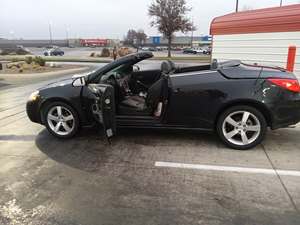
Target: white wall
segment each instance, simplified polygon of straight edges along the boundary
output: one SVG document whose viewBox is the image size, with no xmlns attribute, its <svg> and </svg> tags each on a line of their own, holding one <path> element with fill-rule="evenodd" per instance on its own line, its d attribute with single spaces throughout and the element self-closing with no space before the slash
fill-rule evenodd
<svg viewBox="0 0 300 225">
<path fill-rule="evenodd" d="M 288 46 L 293 45 L 297 46 L 296 62 L 295 67 L 294 73 L 300 78 L 300 32 L 280 32 L 276 33 L 263 33 L 243 34 L 221 35 L 213 35 L 213 42 L 212 59 L 217 59 L 220 61 L 235 59 L 239 59 L 247 63 L 259 63 L 259 64 L 279 66 L 285 68 L 286 66 L 287 58 Z"/>
</svg>

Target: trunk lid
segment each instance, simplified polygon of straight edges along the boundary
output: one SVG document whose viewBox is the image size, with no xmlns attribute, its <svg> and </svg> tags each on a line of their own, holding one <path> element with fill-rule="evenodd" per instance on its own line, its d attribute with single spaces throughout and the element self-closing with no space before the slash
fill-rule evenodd
<svg viewBox="0 0 300 225">
<path fill-rule="evenodd" d="M 237 60 L 235 61 L 230 61 L 222 63 L 219 64 L 218 70 L 222 75 L 229 79 L 258 79 L 277 78 L 296 79 L 296 76 L 292 73 L 287 71 L 283 68 L 277 67 L 273 67 L 260 65 L 256 65 L 246 64 Z"/>
</svg>

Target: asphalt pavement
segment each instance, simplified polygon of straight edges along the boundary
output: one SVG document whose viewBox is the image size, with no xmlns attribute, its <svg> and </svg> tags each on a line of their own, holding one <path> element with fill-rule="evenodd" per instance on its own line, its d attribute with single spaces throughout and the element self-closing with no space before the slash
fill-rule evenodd
<svg viewBox="0 0 300 225">
<path fill-rule="evenodd" d="M 42 125 L 31 123 L 25 114 L 25 103 L 30 93 L 39 87 L 59 78 L 50 77 L 45 80 L 16 85 L 12 84 L 5 88 L 0 88 L 0 224 L 85 225 L 120 225 L 124 224 L 169 225 L 215 224 L 219 225 L 251 225 L 255 224 L 264 225 L 276 224 L 281 225 L 300 225 L 300 127 L 269 131 L 264 142 L 252 150 L 238 151 L 225 148 L 214 134 L 181 131 L 119 130 L 117 136 L 113 138 L 111 144 L 104 139 L 99 128 L 83 129 L 76 138 L 68 140 L 59 140 L 51 136 Z M 72 75 L 68 74 L 60 77 L 59 80 Z"/>
</svg>

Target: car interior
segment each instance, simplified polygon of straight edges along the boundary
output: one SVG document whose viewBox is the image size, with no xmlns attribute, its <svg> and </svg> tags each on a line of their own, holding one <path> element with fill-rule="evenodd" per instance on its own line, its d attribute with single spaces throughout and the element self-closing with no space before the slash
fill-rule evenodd
<svg viewBox="0 0 300 225">
<path fill-rule="evenodd" d="M 183 67 L 177 67 L 171 60 L 161 62 L 161 68 L 154 70 L 143 70 L 141 71 L 138 65 L 127 64 L 123 64 L 104 74 L 101 79 L 101 83 L 107 83 L 113 86 L 115 91 L 115 104 L 116 102 L 117 115 L 134 116 L 150 116 L 158 118 L 162 115 L 166 108 L 167 104 L 169 90 L 168 79 L 171 74 L 182 73 L 203 70 L 209 70 L 216 65 L 207 65 Z"/>
</svg>

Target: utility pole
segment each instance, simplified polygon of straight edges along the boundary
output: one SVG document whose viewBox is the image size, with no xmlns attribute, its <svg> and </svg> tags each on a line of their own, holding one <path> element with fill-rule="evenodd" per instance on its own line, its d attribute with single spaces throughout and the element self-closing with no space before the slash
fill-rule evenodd
<svg viewBox="0 0 300 225">
<path fill-rule="evenodd" d="M 282 0 L 280 0 L 280 8 L 282 5 Z"/>
<path fill-rule="evenodd" d="M 50 40 L 50 44 L 52 44 L 52 35 L 51 22 L 49 22 L 49 34 Z"/>
<path fill-rule="evenodd" d="M 236 12 L 238 12 L 239 4 L 239 0 L 236 0 Z"/>
<path fill-rule="evenodd" d="M 193 35 L 194 29 L 192 29 L 191 36 L 191 48 L 193 48 Z M 194 28 L 193 20 L 192 18 L 192 25 Z"/>
<path fill-rule="evenodd" d="M 66 31 L 66 35 L 67 47 L 69 47 L 69 38 L 68 31 L 69 33 L 69 28 L 67 26 Z"/>
</svg>

